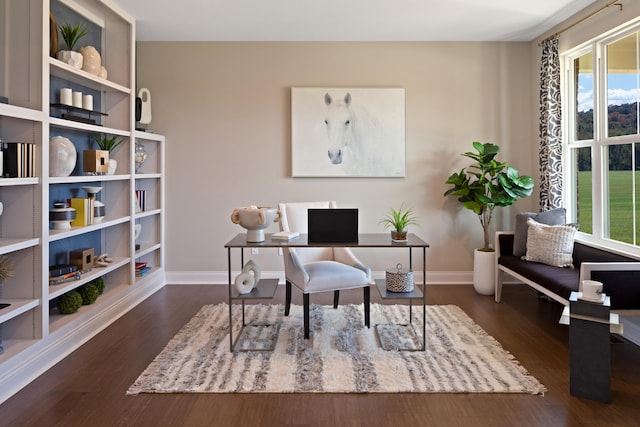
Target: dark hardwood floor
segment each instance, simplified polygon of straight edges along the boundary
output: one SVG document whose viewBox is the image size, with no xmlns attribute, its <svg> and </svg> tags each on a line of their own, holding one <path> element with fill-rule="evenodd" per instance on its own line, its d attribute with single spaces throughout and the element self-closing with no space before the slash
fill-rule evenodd
<svg viewBox="0 0 640 427">
<path fill-rule="evenodd" d="M 291 426 L 296 425 L 341 426 L 637 426 L 640 420 L 640 347 L 623 342 L 611 344 L 612 404 L 605 404 L 570 396 L 569 375 L 568 327 L 558 325 L 561 305 L 538 300 L 536 293 L 524 285 L 505 286 L 502 303 L 496 304 L 491 297 L 476 296 L 471 286 L 427 286 L 428 304 L 454 304 L 460 307 L 519 360 L 523 366 L 549 389 L 544 396 L 513 394 L 252 394 L 146 394 L 126 396 L 125 391 L 179 329 L 205 304 L 226 301 L 226 286 L 166 286 L 0 406 L 0 426 Z M 361 291 L 343 292 L 341 303 L 361 302 Z M 312 303 L 331 304 L 331 294 L 327 296 L 312 296 Z M 284 302 L 284 287 L 280 287 L 273 302 Z M 294 303 L 301 304 L 301 294 L 294 291 Z M 372 292 L 372 302 L 380 302 L 376 292 Z"/>
</svg>

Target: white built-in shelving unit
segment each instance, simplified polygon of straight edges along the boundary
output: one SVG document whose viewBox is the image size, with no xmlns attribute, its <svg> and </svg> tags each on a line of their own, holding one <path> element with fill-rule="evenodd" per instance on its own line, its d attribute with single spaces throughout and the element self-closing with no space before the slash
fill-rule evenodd
<svg viewBox="0 0 640 427">
<path fill-rule="evenodd" d="M 36 175 L 28 178 L 0 178 L 0 200 L 5 208 L 0 218 L 0 256 L 8 257 L 14 263 L 14 276 L 0 286 L 0 304 L 10 304 L 0 310 L 0 402 L 5 400 L 54 364 L 165 284 L 164 259 L 164 162 L 165 140 L 163 136 L 135 130 L 135 21 L 108 0 L 0 0 L 0 96 L 8 97 L 8 103 L 0 103 L 0 140 L 7 142 L 28 142 L 36 145 Z M 90 40 L 100 53 L 108 74 L 105 79 L 72 67 L 50 56 L 50 13 L 60 23 L 86 22 L 90 29 Z M 103 186 L 97 198 L 105 204 L 106 216 L 102 223 L 54 231 L 48 217 L 54 202 L 72 197 L 86 197 L 83 186 Z M 68 262 L 68 251 L 93 247 L 96 254 L 108 254 L 112 262 L 106 267 L 96 267 L 81 275 L 81 279 L 49 286 L 49 265 Z M 125 142 L 110 155 L 119 164 L 114 175 L 85 175 L 80 167 L 82 150 L 98 148 L 91 145 L 91 137 L 96 134 L 116 135 Z M 60 85 L 94 95 L 94 111 L 104 113 L 94 125 L 63 118 L 56 106 Z M 80 156 L 76 168 L 69 177 L 49 177 L 49 138 L 58 135 L 65 136 L 73 142 Z M 94 304 L 82 306 L 75 314 L 59 314 L 56 307 L 57 297 L 99 277 L 104 278 L 106 289 Z M 136 171 L 135 156 L 136 142 L 142 144 L 147 155 L 146 161 Z M 142 277 L 136 276 L 135 262 L 145 261 L 152 269 Z M 146 209 L 139 212 L 135 190 L 146 190 Z M 142 228 L 136 240 L 134 233 L 138 223 Z"/>
</svg>

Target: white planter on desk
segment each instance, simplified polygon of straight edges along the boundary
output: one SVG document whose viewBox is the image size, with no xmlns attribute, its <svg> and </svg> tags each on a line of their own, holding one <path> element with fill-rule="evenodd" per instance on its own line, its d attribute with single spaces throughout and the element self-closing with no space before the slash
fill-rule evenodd
<svg viewBox="0 0 640 427">
<path fill-rule="evenodd" d="M 495 287 L 496 251 L 485 251 L 481 249 L 475 249 L 474 254 L 473 284 L 476 292 L 481 295 L 493 295 L 495 292 Z"/>
</svg>

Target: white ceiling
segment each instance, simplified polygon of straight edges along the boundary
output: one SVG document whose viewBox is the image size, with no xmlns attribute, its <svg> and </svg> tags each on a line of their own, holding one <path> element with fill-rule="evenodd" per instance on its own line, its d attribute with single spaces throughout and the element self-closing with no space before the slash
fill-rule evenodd
<svg viewBox="0 0 640 427">
<path fill-rule="evenodd" d="M 530 41 L 597 0 L 179 0 L 110 0 L 137 19 L 137 39 L 143 41 Z"/>
</svg>

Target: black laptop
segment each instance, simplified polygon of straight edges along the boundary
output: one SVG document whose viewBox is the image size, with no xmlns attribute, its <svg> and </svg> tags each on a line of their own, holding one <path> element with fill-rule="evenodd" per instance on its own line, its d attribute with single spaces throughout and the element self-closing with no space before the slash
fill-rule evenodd
<svg viewBox="0 0 640 427">
<path fill-rule="evenodd" d="M 311 208 L 308 211 L 308 243 L 351 243 L 358 242 L 358 209 L 351 208 L 325 209 Z"/>
</svg>

